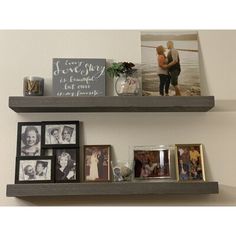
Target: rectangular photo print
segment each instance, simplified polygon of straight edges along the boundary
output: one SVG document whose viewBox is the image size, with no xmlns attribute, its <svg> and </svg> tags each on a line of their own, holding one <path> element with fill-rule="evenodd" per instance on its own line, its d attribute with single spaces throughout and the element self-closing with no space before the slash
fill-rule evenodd
<svg viewBox="0 0 236 236">
<path fill-rule="evenodd" d="M 170 150 L 168 149 L 157 148 L 153 148 L 143 147 L 145 148 L 140 148 L 134 149 L 134 178 L 137 179 L 150 179 L 154 178 L 159 179 L 171 178 L 170 163 Z"/>
<path fill-rule="evenodd" d="M 204 166 L 203 153 L 202 144 L 176 144 L 176 157 L 177 175 L 177 179 L 180 181 L 205 181 L 205 175 Z"/>
<path fill-rule="evenodd" d="M 49 148 L 58 148 L 75 147 L 79 147 L 79 121 L 53 121 L 49 122 L 43 122 L 42 135 L 42 146 L 44 149 Z"/>
<path fill-rule="evenodd" d="M 200 81 L 199 59 L 198 36 L 198 31 L 177 31 L 141 31 L 141 50 L 142 72 L 142 77 L 143 81 L 142 85 L 143 91 L 143 96 L 201 96 Z"/>
<path fill-rule="evenodd" d="M 17 156 L 40 156 L 41 154 L 41 144 L 42 128 L 42 124 L 39 122 L 19 122 L 18 125 L 17 145 Z"/>
<path fill-rule="evenodd" d="M 53 150 L 55 161 L 55 182 L 79 182 L 79 174 L 80 176 L 79 167 L 80 167 L 79 162 L 79 149 L 72 149 L 67 148 L 69 149 L 55 149 Z"/>
<path fill-rule="evenodd" d="M 49 183 L 54 182 L 54 173 L 53 168 L 54 164 L 53 159 L 52 157 L 45 157 L 41 156 L 39 157 L 17 157 L 16 163 L 15 182 L 16 183 Z"/>
<path fill-rule="evenodd" d="M 84 180 L 87 181 L 110 181 L 111 179 L 110 174 L 111 164 L 111 146 L 109 145 L 85 145 L 84 148 Z"/>
</svg>

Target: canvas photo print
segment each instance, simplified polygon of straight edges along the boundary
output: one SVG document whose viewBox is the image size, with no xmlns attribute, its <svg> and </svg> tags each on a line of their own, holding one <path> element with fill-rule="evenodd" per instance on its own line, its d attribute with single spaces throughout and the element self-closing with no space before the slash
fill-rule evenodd
<svg viewBox="0 0 236 236">
<path fill-rule="evenodd" d="M 143 96 L 201 96 L 200 81 L 199 60 L 198 37 L 197 31 L 141 31 L 141 49 L 142 71 L 142 80 Z"/>
<path fill-rule="evenodd" d="M 54 122 L 43 122 L 43 140 L 42 144 L 44 148 L 62 147 L 65 146 L 70 147 L 79 146 L 79 121 L 58 121 Z"/>
<path fill-rule="evenodd" d="M 84 177 L 85 181 L 109 181 L 111 180 L 110 175 L 110 167 L 111 169 L 110 162 L 111 159 L 110 154 L 110 145 L 85 145 L 84 148 L 84 171 L 85 175 Z"/>
<path fill-rule="evenodd" d="M 155 149 L 157 150 L 151 149 L 149 150 L 145 148 L 146 149 L 140 150 L 134 150 L 134 178 L 142 179 L 153 178 L 169 178 L 171 177 L 170 170 L 170 150 L 168 149 Z"/>
<path fill-rule="evenodd" d="M 17 149 L 17 155 L 20 156 L 40 156 L 41 154 L 41 123 L 19 122 L 18 125 L 18 130 Z"/>
<path fill-rule="evenodd" d="M 52 158 L 44 157 L 31 158 L 27 157 L 27 158 L 18 157 L 17 159 L 16 168 L 16 173 L 15 182 L 18 183 L 25 183 L 30 182 L 28 183 L 37 182 L 41 182 L 39 183 L 46 182 L 53 182 L 53 168 L 52 170 L 53 164 L 53 160 Z"/>
<path fill-rule="evenodd" d="M 54 149 L 54 154 L 56 162 L 55 173 L 55 182 L 72 182 L 78 180 L 79 180 L 79 150 L 77 149 Z"/>
<path fill-rule="evenodd" d="M 183 181 L 201 181 L 205 180 L 204 164 L 203 160 L 203 156 L 202 145 L 200 144 L 177 144 L 176 146 L 177 168 L 177 172 L 178 180 Z"/>
</svg>

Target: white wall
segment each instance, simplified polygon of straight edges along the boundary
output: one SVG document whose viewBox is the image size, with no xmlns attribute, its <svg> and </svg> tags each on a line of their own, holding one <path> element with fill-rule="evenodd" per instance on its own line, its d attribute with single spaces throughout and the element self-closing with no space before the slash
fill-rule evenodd
<svg viewBox="0 0 236 236">
<path fill-rule="evenodd" d="M 216 107 L 213 111 L 205 113 L 63 113 L 59 114 L 47 113 L 38 114 L 34 113 L 17 114 L 8 108 L 8 97 L 16 95 L 21 97 L 23 77 L 27 75 L 37 75 L 46 78 L 46 94 L 49 95 L 51 90 L 52 58 L 57 57 L 96 57 L 110 59 L 131 61 L 139 63 L 141 59 L 139 31 L 0 31 L 0 67 L 1 77 L 0 96 L 1 132 L 0 145 L 2 152 L 0 170 L 0 205 L 94 205 L 98 204 L 111 205 L 119 204 L 128 205 L 236 205 L 236 160 L 234 150 L 236 135 L 236 94 L 235 90 L 236 84 L 235 73 L 236 31 L 200 31 L 199 36 L 201 52 L 200 58 L 201 70 L 201 81 L 203 95 L 214 95 L 217 102 Z M 220 195 L 185 196 L 135 197 L 122 197 L 116 198 L 102 197 L 98 199 L 94 197 L 46 198 L 39 198 L 19 199 L 6 197 L 6 185 L 14 182 L 17 126 L 17 122 L 24 121 L 63 120 L 77 119 L 83 122 L 81 132 L 81 144 L 112 144 L 115 157 L 128 158 L 128 146 L 150 144 L 204 143 L 206 176 L 208 180 L 220 181 Z"/>
</svg>

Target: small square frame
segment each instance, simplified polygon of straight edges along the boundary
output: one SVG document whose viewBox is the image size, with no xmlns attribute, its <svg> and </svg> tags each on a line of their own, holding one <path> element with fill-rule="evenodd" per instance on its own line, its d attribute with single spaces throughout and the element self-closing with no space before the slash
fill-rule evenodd
<svg viewBox="0 0 236 236">
<path fill-rule="evenodd" d="M 54 158 L 52 157 L 47 157 L 41 156 L 37 157 L 33 156 L 31 156 L 26 157 L 17 157 L 16 159 L 15 178 L 15 183 L 18 184 L 28 184 L 47 183 L 53 183 L 54 181 Z M 45 162 L 49 160 L 51 162 L 50 171 L 50 179 L 43 180 L 43 177 L 39 174 L 37 178 L 37 171 L 36 169 L 37 163 L 47 163 Z M 20 174 L 25 177 L 26 176 L 25 171 L 26 171 L 25 169 L 26 167 L 31 165 L 33 168 L 32 164 L 32 162 L 35 162 L 34 169 L 33 167 L 35 173 L 34 178 L 35 179 L 29 180 L 20 180 Z M 20 168 L 24 166 L 23 163 L 21 164 L 22 161 L 28 162 L 28 163 L 21 172 L 20 169 Z"/>
<path fill-rule="evenodd" d="M 80 122 L 78 121 L 44 121 L 42 126 L 42 148 L 46 149 L 55 148 L 72 148 L 79 147 L 79 143 L 80 139 L 79 134 L 79 130 Z M 68 142 L 70 141 L 65 141 L 62 134 L 65 130 L 70 133 L 70 137 L 73 141 L 73 143 Z M 52 133 L 53 131 L 57 131 L 58 143 L 56 143 L 56 139 Z"/>
<path fill-rule="evenodd" d="M 84 181 L 87 182 L 104 182 L 111 181 L 111 145 L 84 145 L 84 157 L 83 161 L 84 171 Z M 100 160 L 98 159 L 100 158 L 95 156 L 100 154 L 98 152 L 102 153 L 102 159 Z M 93 174 L 89 174 L 91 169 L 93 169 Z M 94 158 L 91 160 L 92 156 Z M 91 167 L 92 163 L 94 165 Z M 90 165 L 87 164 L 90 163 Z"/>
<path fill-rule="evenodd" d="M 176 167 L 177 181 L 206 181 L 205 174 L 204 162 L 203 149 L 203 145 L 201 144 L 175 144 L 176 150 Z M 192 148 L 195 152 L 190 152 Z"/>
</svg>

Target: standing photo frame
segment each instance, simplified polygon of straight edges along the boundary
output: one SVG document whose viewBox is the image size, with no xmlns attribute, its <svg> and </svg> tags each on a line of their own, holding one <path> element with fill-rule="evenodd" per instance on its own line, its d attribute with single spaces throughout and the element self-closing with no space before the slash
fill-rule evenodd
<svg viewBox="0 0 236 236">
<path fill-rule="evenodd" d="M 80 142 L 79 133 L 79 121 L 44 121 L 42 126 L 42 146 L 44 149 L 57 148 L 72 148 L 79 147 L 79 140 Z"/>
<path fill-rule="evenodd" d="M 17 157 L 16 160 L 15 178 L 15 182 L 16 184 L 23 183 L 29 184 L 38 183 L 53 183 L 54 181 L 54 158 L 52 157 L 47 157 L 41 156 L 37 157 L 34 156 L 30 157 Z"/>
<path fill-rule="evenodd" d="M 111 181 L 111 176 L 110 171 L 111 173 L 111 145 L 85 145 L 84 148 L 84 180 L 85 182 L 89 182 L 98 181 L 98 182 L 105 181 Z"/>
<path fill-rule="evenodd" d="M 40 156 L 41 154 L 42 134 L 42 123 L 40 122 L 20 122 L 18 123 L 17 140 L 17 152 L 16 152 L 18 157 L 23 156 Z"/>
<path fill-rule="evenodd" d="M 171 177 L 170 151 L 171 150 L 167 147 L 154 147 L 143 146 L 139 147 L 135 147 L 133 151 L 134 159 L 134 179 L 170 179 Z"/>
<path fill-rule="evenodd" d="M 176 164 L 177 180 L 180 181 L 206 181 L 205 174 L 204 162 L 203 151 L 203 145 L 201 144 L 176 144 Z"/>
</svg>

